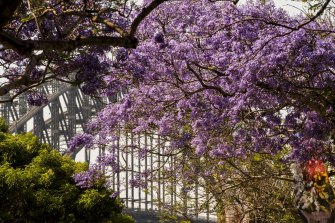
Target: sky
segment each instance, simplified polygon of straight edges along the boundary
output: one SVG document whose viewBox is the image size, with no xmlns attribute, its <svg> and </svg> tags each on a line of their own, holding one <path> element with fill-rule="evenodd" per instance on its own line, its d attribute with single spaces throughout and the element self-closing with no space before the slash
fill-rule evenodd
<svg viewBox="0 0 335 223">
<path fill-rule="evenodd" d="M 304 5 L 305 7 L 306 5 L 307 4 L 300 1 L 294 0 L 296 1 L 288 0 L 273 0 L 276 6 L 284 9 L 289 12 L 290 15 L 296 15 L 303 12 Z M 240 0 L 239 3 L 239 4 L 243 4 L 247 2 L 249 0 Z"/>
</svg>

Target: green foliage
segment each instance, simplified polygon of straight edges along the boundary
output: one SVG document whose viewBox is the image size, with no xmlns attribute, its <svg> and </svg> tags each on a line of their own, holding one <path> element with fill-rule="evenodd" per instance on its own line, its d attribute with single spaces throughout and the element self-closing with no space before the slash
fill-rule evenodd
<svg viewBox="0 0 335 223">
<path fill-rule="evenodd" d="M 130 217 L 122 214 L 123 205 L 119 198 L 111 198 L 112 191 L 99 185 L 86 189 L 81 188 L 76 185 L 72 177 L 76 173 L 87 170 L 87 164 L 77 163 L 72 160 L 68 157 L 61 156 L 58 152 L 53 150 L 47 145 L 39 143 L 37 138 L 31 134 L 13 135 L 4 132 L 0 132 L 0 222 L 89 222 L 107 222 L 130 223 L 135 221 Z"/>
<path fill-rule="evenodd" d="M 257 222 L 270 223 L 274 222 L 283 223 L 296 223 L 301 222 L 300 217 L 294 204 L 293 182 L 291 177 L 290 164 L 282 162 L 282 158 L 286 156 L 286 151 L 281 151 L 283 152 L 273 156 L 274 155 L 256 153 L 249 159 L 244 160 L 240 165 L 243 164 L 250 177 L 244 177 L 239 179 L 243 179 L 240 185 L 232 191 L 232 198 L 246 206 L 251 210 L 249 216 L 251 222 Z M 238 192 L 240 192 L 238 196 L 234 195 Z"/>
<path fill-rule="evenodd" d="M 171 213 L 171 211 L 161 211 L 159 214 L 159 222 L 162 223 L 191 223 L 192 221 L 187 219 L 183 216 L 175 214 L 176 213 Z"/>
<path fill-rule="evenodd" d="M 0 132 L 8 132 L 8 126 L 4 118 L 0 117 Z"/>
<path fill-rule="evenodd" d="M 39 143 L 37 138 L 30 134 L 22 135 L 13 135 L 1 132 L 0 133 L 0 164 L 8 162 L 14 167 L 21 167 L 25 166 L 31 162 L 34 157 L 38 155 L 38 151 L 46 146 Z"/>
<path fill-rule="evenodd" d="M 173 214 L 170 213 L 172 212 L 167 211 L 163 211 L 161 212 L 160 213 L 160 222 L 162 223 L 166 223 L 170 222 L 171 223 L 171 222 L 176 223 L 180 221 L 178 221 L 179 217 L 177 215 Z"/>
<path fill-rule="evenodd" d="M 107 223 L 134 223 L 134 219 L 129 215 L 123 215 L 119 214 L 117 215 L 113 218 L 114 219 L 106 222 Z"/>
<path fill-rule="evenodd" d="M 217 216 L 222 215 L 224 219 L 230 215 L 225 215 L 225 211 L 232 211 L 235 219 L 229 219 L 239 221 L 244 216 L 248 216 L 250 223 L 256 222 L 269 223 L 297 223 L 301 221 L 294 202 L 294 183 L 291 170 L 291 164 L 287 162 L 283 162 L 283 158 L 288 156 L 290 148 L 285 148 L 281 152 L 274 155 L 262 153 L 254 153 L 244 159 L 238 158 L 227 158 L 218 165 L 218 160 L 206 155 L 199 158 L 194 155 L 194 148 L 184 148 L 185 153 L 193 155 L 174 157 L 177 159 L 176 163 L 188 163 L 179 172 L 187 173 L 188 182 L 182 182 L 183 177 L 178 181 L 184 183 L 183 186 L 194 189 L 196 181 L 199 185 L 203 185 L 212 196 L 212 200 L 197 205 L 201 208 L 206 209 L 208 205 L 215 201 L 216 207 L 213 211 L 217 212 Z M 183 213 L 184 209 L 184 205 L 182 202 L 175 205 L 165 212 L 160 214 L 161 222 L 172 222 L 179 223 L 181 219 L 177 216 L 169 213 Z M 185 196 L 182 190 L 175 195 L 182 201 Z M 188 208 L 195 205 L 190 198 L 188 201 Z M 208 174 L 199 175 L 199 170 L 208 172 Z M 188 214 L 193 215 L 192 209 L 188 209 Z"/>
</svg>

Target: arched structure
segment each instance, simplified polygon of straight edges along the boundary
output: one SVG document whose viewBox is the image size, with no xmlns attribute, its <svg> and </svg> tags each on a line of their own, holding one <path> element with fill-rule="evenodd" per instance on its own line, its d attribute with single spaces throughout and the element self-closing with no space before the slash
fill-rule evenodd
<svg viewBox="0 0 335 223">
<path fill-rule="evenodd" d="M 198 222 L 210 222 L 215 219 L 213 211 L 215 207 L 206 191 L 196 184 L 194 190 L 190 192 L 185 198 L 181 198 L 176 194 L 180 194 L 183 186 L 174 178 L 167 180 L 163 180 L 164 176 L 158 170 L 155 182 L 147 182 L 149 186 L 147 191 L 132 187 L 128 184 L 129 179 L 133 178 L 135 173 L 143 170 L 160 168 L 163 170 L 172 168 L 175 163 L 173 157 L 166 157 L 162 155 L 156 155 L 150 154 L 143 158 L 138 158 L 132 150 L 127 153 L 122 152 L 121 147 L 130 144 L 138 144 L 138 146 L 152 147 L 158 145 L 158 154 L 163 154 L 166 145 L 160 141 L 160 136 L 156 135 L 137 135 L 129 133 L 121 133 L 117 145 L 117 160 L 129 168 L 128 170 L 111 176 L 112 182 L 112 186 L 116 191 L 120 191 L 120 196 L 124 201 L 128 212 L 133 215 L 141 222 L 156 222 L 158 212 L 164 211 L 165 207 L 177 205 L 183 206 L 180 216 L 190 216 Z M 57 82 L 53 82 L 40 87 L 40 90 L 47 94 L 49 103 L 42 106 L 28 106 L 26 101 L 25 94 L 21 95 L 11 103 L 0 104 L 0 116 L 4 117 L 10 126 L 9 131 L 13 133 L 20 133 L 30 131 L 39 137 L 42 142 L 50 144 L 53 148 L 57 148 L 62 154 L 66 151 L 68 141 L 77 133 L 82 131 L 86 122 L 90 120 L 98 111 L 102 109 L 105 103 L 112 103 L 117 101 L 121 95 L 103 99 L 103 101 L 85 95 L 77 88 L 67 84 L 61 84 Z M 90 163 L 94 163 L 97 156 L 104 153 L 104 148 L 99 148 L 93 151 L 85 149 L 78 150 L 71 154 L 74 159 Z"/>
<path fill-rule="evenodd" d="M 21 95 L 11 103 L 6 103 L 0 104 L 0 115 L 6 119 L 10 127 L 9 131 L 13 133 L 19 133 L 28 131 L 32 131 L 36 135 L 45 143 L 49 144 L 53 147 L 58 149 L 62 152 L 66 149 L 68 141 L 74 136 L 76 132 L 81 131 L 85 123 L 91 119 L 93 115 L 103 107 L 103 102 L 85 95 L 81 93 L 79 89 L 70 85 L 53 82 L 54 83 L 45 85 L 39 88 L 38 90 L 47 94 L 49 103 L 42 106 L 29 106 L 26 101 L 25 94 Z"/>
</svg>

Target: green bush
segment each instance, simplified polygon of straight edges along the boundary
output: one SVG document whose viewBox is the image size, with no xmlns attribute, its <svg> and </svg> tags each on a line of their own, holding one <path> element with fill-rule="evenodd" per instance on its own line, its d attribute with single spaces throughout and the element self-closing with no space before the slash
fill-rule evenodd
<svg viewBox="0 0 335 223">
<path fill-rule="evenodd" d="M 64 222 L 68 223 L 73 222 L 106 222 L 131 223 L 135 221 L 130 217 L 122 214 L 123 204 L 119 198 L 110 198 L 113 191 L 102 186 L 106 182 L 103 178 L 98 184 L 94 185 L 90 188 L 81 188 L 77 186 L 73 178 L 74 174 L 89 169 L 86 164 L 75 162 L 68 157 L 61 156 L 57 151 L 53 150 L 47 145 L 39 143 L 37 138 L 31 134 L 12 135 L 3 130 L 0 134 L 0 222 L 11 222 L 15 223 L 24 222 L 46 222 L 50 223 L 57 222 Z M 0 118 L 0 129 L 2 123 Z"/>
<path fill-rule="evenodd" d="M 1 117 L 0 118 L 0 132 L 8 132 L 8 125 L 6 123 L 5 119 Z"/>
</svg>

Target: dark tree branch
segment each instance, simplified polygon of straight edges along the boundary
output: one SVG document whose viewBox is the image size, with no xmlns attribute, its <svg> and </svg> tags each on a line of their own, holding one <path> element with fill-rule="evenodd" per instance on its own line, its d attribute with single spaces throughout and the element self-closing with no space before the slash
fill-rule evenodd
<svg viewBox="0 0 335 223">
<path fill-rule="evenodd" d="M 131 26 L 129 34 L 125 32 L 117 26 L 110 21 L 104 20 L 98 17 L 92 17 L 91 19 L 96 22 L 104 23 L 109 26 L 112 27 L 122 35 L 122 37 L 97 36 L 79 39 L 71 40 L 23 40 L 3 30 L 0 30 L 0 41 L 7 49 L 12 49 L 21 54 L 29 55 L 35 50 L 48 50 L 67 51 L 71 51 L 77 48 L 84 46 L 111 46 L 129 48 L 137 48 L 138 40 L 134 36 L 136 32 L 139 25 L 147 15 L 148 15 L 156 8 L 167 0 L 155 0 L 144 8 L 134 20 Z M 11 18 L 16 9 L 21 1 L 18 0 L 9 2 L 8 1 L 0 0 L 0 5 L 1 15 L 3 18 L 0 22 L 0 24 L 4 24 L 8 22 Z"/>
<path fill-rule="evenodd" d="M 327 8 L 331 1 L 332 0 L 327 0 L 322 6 L 318 12 L 307 21 L 295 27 L 283 24 L 269 20 L 265 20 L 264 18 L 251 18 L 244 21 L 251 20 L 258 20 L 263 22 L 266 24 L 283 27 L 291 30 L 294 31 L 298 30 L 305 27 L 305 26 L 314 21 L 324 13 L 324 12 Z M 326 31 L 331 32 L 330 30 L 319 30 L 322 31 Z"/>
<path fill-rule="evenodd" d="M 218 76 L 222 77 L 224 76 L 228 76 L 228 75 L 221 72 L 217 69 L 216 68 L 216 67 L 203 66 L 198 63 L 191 63 L 194 65 L 199 68 L 210 71 L 214 73 Z"/>
<path fill-rule="evenodd" d="M 196 71 L 188 64 L 187 66 L 189 70 L 193 73 L 203 88 L 207 89 L 211 89 L 219 92 L 222 96 L 226 97 L 230 97 L 235 95 L 224 91 L 223 89 L 218 86 L 207 85 Z"/>
<path fill-rule="evenodd" d="M 127 34 L 124 30 L 114 23 L 106 19 L 104 19 L 98 16 L 90 16 L 90 18 L 91 18 L 93 22 L 105 24 L 107 26 L 113 29 L 117 32 L 122 36 L 127 36 Z"/>
<path fill-rule="evenodd" d="M 329 4 L 331 0 L 327 0 L 323 5 L 319 11 L 311 18 L 310 19 L 310 20 L 304 23 L 299 25 L 297 28 L 301 28 L 310 23 L 314 21 L 320 16 L 321 16 L 326 9 Z"/>
<path fill-rule="evenodd" d="M 36 50 L 45 50 L 49 51 L 53 50 L 60 51 L 71 51 L 79 47 L 86 46 L 115 46 L 129 48 L 136 48 L 138 42 L 136 38 L 126 37 L 118 37 L 98 36 L 79 39 L 71 40 L 23 40 L 15 37 L 0 29 L 0 42 L 8 48 L 12 49 L 22 54 L 29 54 Z"/>
<path fill-rule="evenodd" d="M 137 29 L 139 25 L 145 18 L 148 15 L 156 8 L 161 4 L 168 0 L 153 0 L 148 6 L 143 8 L 139 15 L 135 18 L 131 26 L 131 29 L 129 35 L 133 37 L 136 33 Z"/>
</svg>

